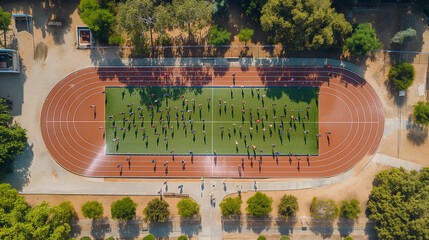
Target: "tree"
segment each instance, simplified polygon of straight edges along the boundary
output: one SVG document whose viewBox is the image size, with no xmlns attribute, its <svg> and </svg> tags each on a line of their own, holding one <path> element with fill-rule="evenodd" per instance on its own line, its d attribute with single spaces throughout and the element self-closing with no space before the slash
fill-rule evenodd
<svg viewBox="0 0 429 240">
<path fill-rule="evenodd" d="M 200 209 L 199 205 L 197 203 L 190 199 L 183 199 L 177 203 L 178 214 L 183 217 L 186 218 L 192 217 L 193 216 L 199 213 L 199 209 Z"/>
<path fill-rule="evenodd" d="M 354 240 L 352 237 L 348 236 L 343 239 L 345 240 Z"/>
<path fill-rule="evenodd" d="M 420 172 L 414 171 L 409 172 L 402 168 L 399 169 L 395 168 L 379 172 L 375 177 L 374 184 L 367 206 L 369 214 L 369 219 L 374 222 L 374 228 L 376 231 L 379 239 L 429 239 L 429 168 L 425 167 Z"/>
<path fill-rule="evenodd" d="M 284 236 L 281 236 L 280 240 L 290 240 L 290 238 L 286 235 L 282 235 Z"/>
<path fill-rule="evenodd" d="M 116 201 L 111 204 L 111 215 L 113 219 L 124 220 L 131 220 L 136 214 L 136 209 L 137 203 L 135 203 L 130 197 L 126 197 L 124 198 Z"/>
<path fill-rule="evenodd" d="M 262 14 L 262 10 L 264 6 L 267 2 L 267 0 L 242 0 L 241 3 L 242 12 L 249 18 L 253 21 L 259 23 Z"/>
<path fill-rule="evenodd" d="M 259 240 L 267 240 L 267 238 L 265 236 L 261 235 L 256 239 Z"/>
<path fill-rule="evenodd" d="M 148 236 L 143 237 L 143 240 L 155 240 L 155 239 L 154 235 L 150 234 L 146 235 Z"/>
<path fill-rule="evenodd" d="M 147 222 L 157 223 L 158 222 L 165 222 L 168 218 L 170 214 L 169 209 L 169 205 L 165 200 L 161 200 L 157 198 L 156 198 L 152 200 L 151 200 L 144 209 L 143 211 L 144 217 L 144 221 Z"/>
<path fill-rule="evenodd" d="M 6 173 L 11 172 L 11 164 L 18 154 L 22 153 L 25 147 L 26 141 L 27 141 L 26 130 L 22 128 L 18 123 L 10 124 L 10 120 L 12 117 L 6 108 L 4 99 L 0 99 L 0 174 L 2 175 Z"/>
<path fill-rule="evenodd" d="M 273 199 L 265 194 L 261 193 L 260 191 L 256 192 L 254 196 L 250 197 L 246 202 L 248 206 L 246 207 L 246 211 L 250 214 L 256 216 L 263 216 L 271 212 L 272 210 L 272 205 Z"/>
<path fill-rule="evenodd" d="M 112 27 L 115 20 L 114 15 L 107 9 L 102 9 L 99 4 L 97 0 L 81 0 L 80 5 L 79 3 L 80 16 L 82 20 L 88 27 L 90 29 L 94 32 L 95 36 L 99 38 L 101 42 L 106 43 L 108 42 L 108 38 L 111 31 L 111 27 Z"/>
<path fill-rule="evenodd" d="M 337 204 L 332 200 L 320 200 L 316 198 L 318 197 L 314 197 L 310 206 L 310 212 L 312 217 L 316 219 L 327 219 L 332 220 L 338 217 L 339 213 L 339 208 Z"/>
<path fill-rule="evenodd" d="M 88 236 L 83 236 L 85 237 L 82 237 L 78 240 L 90 240 L 92 239 Z"/>
<path fill-rule="evenodd" d="M 213 9 L 213 4 L 207 1 L 201 0 L 173 0 L 172 3 L 173 8 L 176 21 L 178 24 L 179 28 L 188 30 L 188 38 L 190 38 L 196 28 L 198 30 L 204 28 L 211 20 Z"/>
<path fill-rule="evenodd" d="M 18 195 L 18 191 L 11 188 L 9 184 L 0 184 L 0 219 L 1 223 L 0 234 L 0 239 L 17 239 L 21 240 L 30 239 L 53 239 L 64 240 L 68 238 L 68 234 L 71 229 L 69 223 L 74 213 L 74 209 L 69 202 L 63 202 L 57 206 L 49 207 L 49 203 L 45 202 L 32 208 L 26 204 L 24 197 Z"/>
<path fill-rule="evenodd" d="M 213 0 L 213 13 L 212 15 L 216 17 L 225 19 L 225 18 L 229 17 L 229 12 L 230 14 L 229 8 L 227 2 L 227 0 Z"/>
<path fill-rule="evenodd" d="M 280 200 L 280 202 L 278 206 L 278 214 L 286 219 L 287 219 L 294 216 L 299 209 L 298 203 L 296 197 L 292 195 L 283 195 L 283 196 Z"/>
<path fill-rule="evenodd" d="M 229 197 L 224 199 L 223 200 L 219 205 L 220 206 L 222 215 L 227 216 L 232 215 L 241 214 L 241 207 L 242 201 L 240 197 L 234 197 L 236 198 Z"/>
<path fill-rule="evenodd" d="M 333 46 L 341 46 L 345 37 L 352 31 L 352 27 L 345 19 L 343 14 L 336 13 L 335 9 L 331 8 L 331 4 L 329 0 L 322 0 L 318 1 L 314 0 L 269 0 L 262 9 L 261 24 L 263 30 L 274 34 L 274 42 L 280 42 L 292 49 L 299 50 L 313 50 L 321 48 L 329 48 Z"/>
<path fill-rule="evenodd" d="M 395 90 L 405 90 L 409 88 L 412 84 L 414 80 L 415 74 L 414 66 L 412 64 L 408 63 L 400 63 L 391 67 L 388 74 L 388 78 L 389 78 Z"/>
<path fill-rule="evenodd" d="M 140 34 L 148 30 L 150 31 L 151 46 L 153 46 L 153 42 L 152 31 L 155 25 L 156 21 L 156 13 L 154 3 L 152 0 L 128 0 L 124 3 L 120 3 L 118 6 L 118 25 L 128 33 L 132 35 L 136 34 Z"/>
<path fill-rule="evenodd" d="M 361 209 L 359 205 L 361 203 L 356 199 L 351 199 L 350 202 L 345 200 L 343 202 L 342 200 L 342 205 L 340 209 L 340 216 L 346 219 L 350 220 L 354 220 L 359 218 L 359 216 L 357 216 L 361 213 Z"/>
<path fill-rule="evenodd" d="M 371 23 L 362 23 L 357 26 L 352 35 L 352 36 L 346 39 L 346 43 L 344 46 L 344 50 L 348 50 L 352 53 L 358 55 L 364 55 L 373 50 L 382 46 L 381 42 L 377 39 L 375 31 L 372 27 Z"/>
<path fill-rule="evenodd" d="M 3 11 L 2 7 L 0 5 L 0 30 L 3 30 L 4 36 L 4 42 L 3 46 L 6 48 L 6 34 L 9 29 L 9 25 L 11 24 L 11 13 L 9 12 Z"/>
<path fill-rule="evenodd" d="M 188 237 L 184 235 L 182 235 L 178 237 L 178 240 L 188 240 Z"/>
<path fill-rule="evenodd" d="M 414 104 L 414 109 L 413 113 L 415 118 L 415 122 L 419 124 L 425 125 L 429 125 L 429 102 L 427 102 L 419 101 L 415 106 Z"/>
<path fill-rule="evenodd" d="M 417 36 L 416 30 L 412 29 L 413 28 L 408 28 L 408 29 L 398 32 L 395 35 L 391 40 L 392 43 L 402 44 L 405 41 L 409 41 Z"/>
<path fill-rule="evenodd" d="M 103 205 L 100 202 L 96 201 L 87 201 L 86 203 L 82 205 L 81 210 L 85 218 L 98 219 L 103 215 L 104 211 Z"/>
<path fill-rule="evenodd" d="M 251 41 L 251 39 L 254 33 L 254 30 L 249 28 L 247 28 L 240 30 L 240 31 L 238 35 L 239 42 L 240 41 L 246 42 L 245 43 L 246 46 L 247 44 L 247 42 Z"/>
<path fill-rule="evenodd" d="M 227 32 L 222 26 L 218 25 L 214 25 L 210 28 L 209 33 L 208 43 L 212 45 L 222 45 L 227 44 L 230 40 L 231 33 Z"/>
</svg>

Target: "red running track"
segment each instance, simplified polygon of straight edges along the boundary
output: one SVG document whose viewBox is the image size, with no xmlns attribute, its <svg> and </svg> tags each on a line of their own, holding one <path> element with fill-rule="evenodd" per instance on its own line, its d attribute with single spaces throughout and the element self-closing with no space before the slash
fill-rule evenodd
<svg viewBox="0 0 429 240">
<path fill-rule="evenodd" d="M 253 67 L 243 68 L 209 67 L 92 67 L 73 72 L 58 83 L 51 91 L 45 101 L 41 116 L 41 126 L 43 138 L 48 150 L 57 163 L 72 173 L 89 177 L 228 177 L 237 178 L 302 177 L 327 177 L 342 173 L 351 168 L 367 155 L 372 155 L 376 152 L 383 134 L 384 126 L 384 113 L 382 104 L 375 91 L 363 78 L 343 68 L 303 67 Z M 237 165 L 241 163 L 241 156 L 217 156 L 216 162 L 213 156 L 180 156 L 188 162 L 185 169 L 177 158 L 174 162 L 171 156 L 146 156 L 132 155 L 129 163 L 125 161 L 128 156 L 105 155 L 105 142 L 103 138 L 104 128 L 104 96 L 102 92 L 105 86 L 230 86 L 234 84 L 238 86 L 320 86 L 319 107 L 319 131 L 322 135 L 319 142 L 319 156 L 281 156 L 276 159 L 271 156 L 264 156 L 260 166 L 257 160 L 245 159 L 244 167 L 239 171 Z M 169 161 L 168 167 L 161 166 L 165 161 Z M 156 159 L 159 164 L 152 164 L 152 159 Z M 235 83 L 231 73 L 236 73 Z M 95 104 L 95 109 L 88 107 Z M 116 167 L 123 162 L 123 167 Z M 327 132 L 331 132 L 328 138 Z M 164 77 L 166 71 L 168 76 Z"/>
</svg>

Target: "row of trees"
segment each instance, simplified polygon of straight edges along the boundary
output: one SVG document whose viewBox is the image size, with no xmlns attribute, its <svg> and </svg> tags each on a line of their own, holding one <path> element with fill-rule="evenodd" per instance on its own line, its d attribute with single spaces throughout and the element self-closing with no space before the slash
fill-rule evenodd
<svg viewBox="0 0 429 240">
<path fill-rule="evenodd" d="M 351 221 L 357 219 L 361 211 L 359 200 L 353 199 L 347 202 L 346 200 L 342 202 L 342 206 L 340 207 L 332 200 L 320 200 L 316 197 L 314 197 L 310 206 L 310 211 L 313 218 L 320 219 L 334 219 L 340 216 Z M 246 210 L 248 214 L 256 216 L 263 216 L 272 212 L 272 205 L 273 199 L 265 194 L 257 191 L 254 196 L 251 197 L 246 201 L 247 205 Z M 282 216 L 283 218 L 288 219 L 295 216 L 299 209 L 297 198 L 292 195 L 283 195 L 278 206 L 278 215 Z M 221 212 L 224 216 L 241 214 L 241 207 L 242 201 L 240 197 L 227 197 L 220 204 Z"/>
<path fill-rule="evenodd" d="M 169 205 L 166 201 L 155 198 L 149 202 L 143 211 L 144 219 L 145 222 L 150 222 L 154 223 L 159 222 L 165 222 L 168 218 L 170 214 Z M 124 198 L 116 201 L 111 204 L 111 215 L 113 219 L 124 220 L 130 220 L 136 216 L 136 210 L 137 204 L 129 196 Z M 81 211 L 83 215 L 87 218 L 95 219 L 99 219 L 104 214 L 104 210 L 103 206 L 100 202 L 96 201 L 89 201 L 82 205 Z M 177 207 L 179 215 L 185 218 L 191 217 L 199 213 L 199 205 L 191 199 L 183 199 L 177 203 Z"/>
</svg>

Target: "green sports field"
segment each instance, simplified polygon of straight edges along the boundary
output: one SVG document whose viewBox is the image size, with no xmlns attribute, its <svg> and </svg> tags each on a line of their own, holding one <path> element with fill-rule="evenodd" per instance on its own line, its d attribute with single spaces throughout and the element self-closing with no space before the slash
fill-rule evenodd
<svg viewBox="0 0 429 240">
<path fill-rule="evenodd" d="M 183 154 L 210 155 L 215 152 L 219 155 L 241 155 L 256 154 L 270 155 L 274 154 L 285 155 L 291 153 L 295 155 L 318 154 L 318 88 L 272 87 L 161 87 L 106 87 L 105 100 L 106 154 Z"/>
</svg>

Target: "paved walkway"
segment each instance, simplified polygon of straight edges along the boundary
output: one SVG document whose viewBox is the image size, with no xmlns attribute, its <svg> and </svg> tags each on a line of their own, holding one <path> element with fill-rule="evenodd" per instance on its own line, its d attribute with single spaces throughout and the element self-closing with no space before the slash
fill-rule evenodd
<svg viewBox="0 0 429 240">
<path fill-rule="evenodd" d="M 377 163 L 391 166 L 397 168 L 403 167 L 405 169 L 409 171 L 414 170 L 418 171 L 422 169 L 424 166 L 422 165 L 403 160 L 385 155 L 381 154 L 376 154 L 374 157 L 374 159 Z"/>
</svg>

